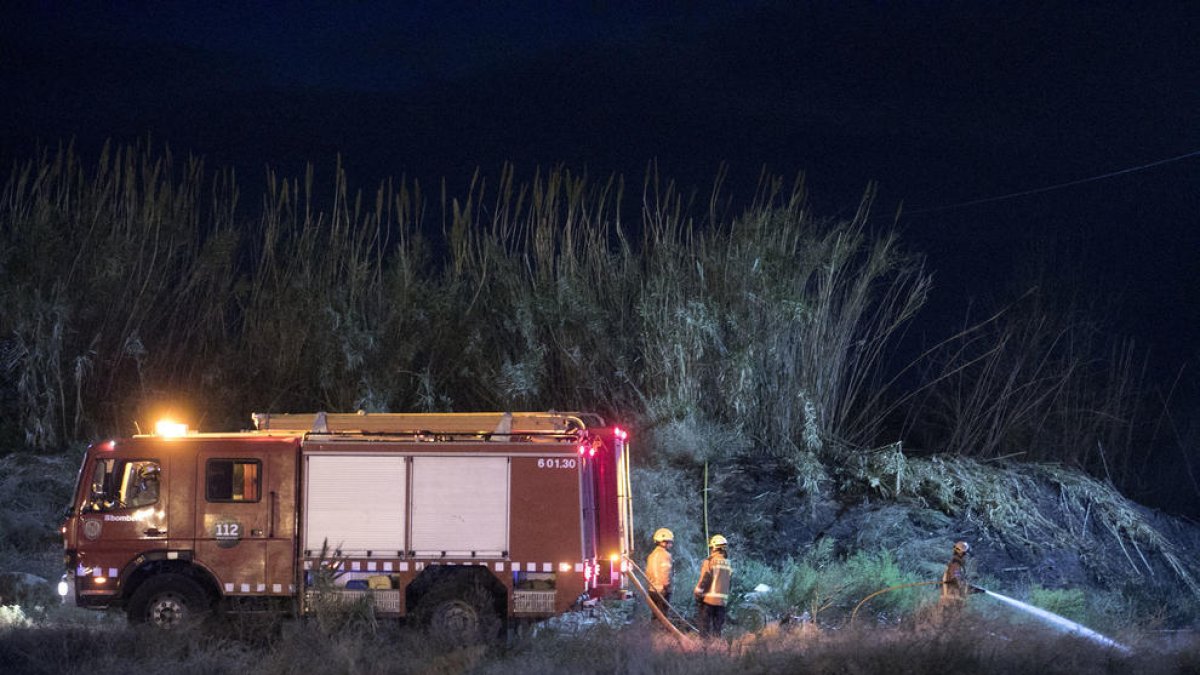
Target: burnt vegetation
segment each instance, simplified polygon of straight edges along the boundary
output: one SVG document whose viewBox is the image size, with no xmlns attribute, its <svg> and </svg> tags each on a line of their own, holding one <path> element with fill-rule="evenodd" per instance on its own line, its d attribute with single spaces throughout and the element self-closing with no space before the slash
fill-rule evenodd
<svg viewBox="0 0 1200 675">
<path fill-rule="evenodd" d="M 54 511 L 65 499 L 81 443 L 134 432 L 167 406 L 207 431 L 245 428 L 249 411 L 590 410 L 635 429 L 635 501 L 640 543 L 662 523 L 677 532 L 677 574 L 689 579 L 698 565 L 708 516 L 747 564 L 738 591 L 763 581 L 782 591 L 768 603 L 772 616 L 802 610 L 842 625 L 855 601 L 877 587 L 935 577 L 955 538 L 979 541 L 982 579 L 1098 624 L 1118 626 L 1192 624 L 1200 594 L 1196 530 L 1125 499 L 1149 478 L 1142 470 L 1159 420 L 1148 401 L 1143 353 L 1105 328 L 1096 310 L 1044 273 L 934 345 L 911 346 L 934 276 L 876 212 L 870 189 L 847 218 L 826 218 L 810 211 L 803 181 L 764 176 L 746 205 L 723 192 L 721 174 L 708 192 L 691 192 L 658 175 L 653 164 L 637 184 L 555 168 L 521 177 L 509 166 L 493 177 L 479 172 L 459 193 L 401 178 L 359 191 L 338 162 L 329 178 L 269 174 L 264 195 L 242 195 L 235 175 L 161 148 L 108 146 L 93 162 L 62 146 L 13 164 L 0 196 L 0 426 L 3 566 L 54 575 Z M 754 655 L 729 651 L 718 665 L 679 660 L 677 670 L 792 668 L 785 650 Z M 872 620 L 892 624 L 919 614 L 923 601 L 917 592 L 889 599 Z M 515 659 L 557 670 L 568 656 L 527 645 Z M 377 637 L 343 637 L 311 650 L 347 650 L 346 670 L 357 670 L 355 651 Z M 218 669 L 235 669 L 247 658 L 241 642 L 216 655 Z M 599 670 L 664 669 L 655 652 L 642 663 L 606 663 Z M 974 669 L 1002 663 L 972 647 L 961 652 Z M 812 658 L 858 647 L 828 639 Z M 275 670 L 289 671 L 290 652 L 273 655 Z M 488 670 L 472 651 L 458 667 Z M 958 634 L 924 643 L 936 655 Z M 49 484 L 34 494 L 23 481 L 39 476 Z M 1091 589 L 1087 598 L 1066 597 L 1072 587 Z M 186 662 L 193 648 L 170 644 Z M 591 637 L 570 649 L 598 649 Z M 67 646 L 62 665 L 78 667 Z"/>
</svg>

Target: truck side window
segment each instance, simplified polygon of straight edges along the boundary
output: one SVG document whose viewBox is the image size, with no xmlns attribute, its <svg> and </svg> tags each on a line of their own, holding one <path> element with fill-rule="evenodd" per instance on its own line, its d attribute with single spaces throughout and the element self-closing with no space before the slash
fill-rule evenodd
<svg viewBox="0 0 1200 675">
<path fill-rule="evenodd" d="M 112 486 L 115 463 L 114 459 L 101 459 L 96 461 L 94 466 L 89 496 L 83 506 L 84 511 L 108 511 L 116 506 L 116 496 Z"/>
<path fill-rule="evenodd" d="M 260 498 L 261 464 L 259 460 L 237 459 L 209 459 L 206 468 L 206 497 L 209 502 L 257 502 Z"/>
<path fill-rule="evenodd" d="M 95 511 L 105 511 L 146 506 L 156 503 L 159 498 L 159 484 L 160 464 L 154 460 L 125 460 L 103 459 L 97 461 L 94 465 L 90 497 L 84 505 L 84 510 Z"/>
<path fill-rule="evenodd" d="M 136 461 L 126 464 L 121 492 L 124 505 L 131 508 L 145 506 L 157 503 L 159 496 L 159 484 L 160 466 L 156 461 Z"/>
</svg>

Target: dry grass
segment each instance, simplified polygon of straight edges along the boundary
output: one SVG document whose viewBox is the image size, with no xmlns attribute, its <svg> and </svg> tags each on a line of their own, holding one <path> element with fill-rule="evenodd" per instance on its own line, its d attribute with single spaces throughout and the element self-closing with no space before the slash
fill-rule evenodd
<svg viewBox="0 0 1200 675">
<path fill-rule="evenodd" d="M 759 636 L 743 635 L 705 644 L 694 642 L 682 645 L 664 634 L 631 626 L 627 629 L 597 629 L 571 636 L 540 634 L 517 640 L 507 648 L 436 648 L 418 633 L 392 627 L 372 633 L 350 631 L 329 635 L 302 626 L 263 643 L 234 635 L 195 634 L 161 635 L 134 629 L 19 628 L 0 631 L 0 659 L 11 673 L 158 672 L 201 673 L 247 672 L 283 673 L 319 670 L 334 673 L 615 673 L 917 673 L 940 672 L 1003 673 L 1187 673 L 1199 666 L 1196 636 L 1176 638 L 1175 644 L 1160 643 L 1152 634 L 1119 636 L 1134 648 L 1133 656 L 1124 656 L 1079 639 L 1052 634 L 1031 627 L 971 618 L 947 624 L 929 620 L 906 623 L 896 628 L 830 631 L 769 629 Z"/>
</svg>

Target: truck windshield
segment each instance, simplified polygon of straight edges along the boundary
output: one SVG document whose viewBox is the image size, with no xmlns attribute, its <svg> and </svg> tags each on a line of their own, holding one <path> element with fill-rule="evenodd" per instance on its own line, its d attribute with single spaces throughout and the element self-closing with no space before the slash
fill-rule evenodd
<svg viewBox="0 0 1200 675">
<path fill-rule="evenodd" d="M 106 458 L 97 460 L 94 465 L 91 477 L 91 490 L 88 498 L 82 506 L 82 510 L 95 512 L 147 506 L 158 502 L 160 466 L 156 460 L 131 460 Z"/>
</svg>

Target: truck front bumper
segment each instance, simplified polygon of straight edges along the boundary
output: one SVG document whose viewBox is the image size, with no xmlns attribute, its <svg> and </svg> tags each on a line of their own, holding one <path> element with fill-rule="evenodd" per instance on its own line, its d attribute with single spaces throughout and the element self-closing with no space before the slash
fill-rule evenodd
<svg viewBox="0 0 1200 675">
<path fill-rule="evenodd" d="M 102 609 L 111 606 L 115 603 L 118 596 L 117 579 L 106 579 L 88 575 L 78 574 L 73 571 L 68 571 L 63 576 L 59 584 L 59 592 L 62 596 L 64 604 L 72 601 L 77 607 Z"/>
</svg>

